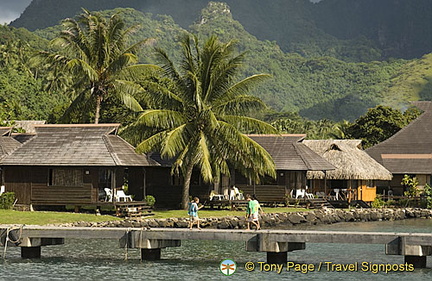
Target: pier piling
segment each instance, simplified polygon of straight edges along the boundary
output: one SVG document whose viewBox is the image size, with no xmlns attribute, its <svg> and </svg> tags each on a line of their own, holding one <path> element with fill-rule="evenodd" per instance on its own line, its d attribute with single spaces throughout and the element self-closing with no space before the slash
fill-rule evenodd
<svg viewBox="0 0 432 281">
<path fill-rule="evenodd" d="M 141 260 L 145 260 L 150 261 L 160 260 L 161 258 L 161 249 L 159 248 L 155 249 L 141 249 Z"/>
<path fill-rule="evenodd" d="M 21 247 L 21 257 L 25 259 L 30 259 L 41 258 L 41 246 L 36 246 L 34 247 Z"/>
</svg>

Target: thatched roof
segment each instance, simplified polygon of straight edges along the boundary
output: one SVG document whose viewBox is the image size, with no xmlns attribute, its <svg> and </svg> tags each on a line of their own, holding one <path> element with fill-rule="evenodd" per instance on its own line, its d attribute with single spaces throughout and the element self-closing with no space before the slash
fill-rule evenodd
<svg viewBox="0 0 432 281">
<path fill-rule="evenodd" d="M 324 179 L 324 176 L 328 179 L 347 180 L 351 179 L 360 180 L 392 180 L 392 174 L 386 169 L 372 158 L 364 151 L 361 148 L 361 140 L 305 140 L 302 142 L 337 168 L 335 170 L 326 172 L 326 176 L 323 172 L 308 172 L 306 176 L 310 179 Z"/>
<path fill-rule="evenodd" d="M 135 152 L 133 146 L 128 143 L 120 137 L 116 135 L 119 124 L 69 124 L 67 125 L 35 125 L 36 135 L 23 144 L 11 154 L 5 157 L 1 162 L 2 165 L 9 166 L 101 166 L 159 166 L 159 164 L 143 155 Z"/>
<path fill-rule="evenodd" d="M 368 154 L 394 174 L 432 174 L 432 102 L 428 101 L 422 101 L 420 102 L 413 102 L 414 105 L 424 111 L 419 117 L 394 135 L 388 139 L 366 150 Z"/>
<path fill-rule="evenodd" d="M 316 170 L 317 171 L 332 170 L 336 168 L 301 142 L 305 136 L 304 134 L 283 134 L 281 135 L 247 135 L 252 139 L 258 143 L 269 152 L 273 159 L 277 170 L 308 171 Z"/>
</svg>

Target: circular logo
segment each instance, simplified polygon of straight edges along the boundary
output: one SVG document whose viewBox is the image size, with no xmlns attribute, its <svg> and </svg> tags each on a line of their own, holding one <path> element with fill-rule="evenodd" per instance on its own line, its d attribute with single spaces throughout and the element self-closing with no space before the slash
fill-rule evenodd
<svg viewBox="0 0 432 281">
<path fill-rule="evenodd" d="M 235 273 L 237 267 L 236 263 L 232 260 L 228 259 L 224 260 L 220 263 L 220 270 L 224 275 L 229 276 Z"/>
</svg>

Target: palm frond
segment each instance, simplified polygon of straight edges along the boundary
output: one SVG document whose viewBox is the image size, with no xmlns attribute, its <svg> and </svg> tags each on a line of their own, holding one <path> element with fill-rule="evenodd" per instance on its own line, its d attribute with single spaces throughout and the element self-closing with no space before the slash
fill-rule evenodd
<svg viewBox="0 0 432 281">
<path fill-rule="evenodd" d="M 268 123 L 251 117 L 235 115 L 223 115 L 222 119 L 233 126 L 240 131 L 246 133 L 272 134 L 279 134 L 278 130 Z"/>
<path fill-rule="evenodd" d="M 246 95 L 241 95 L 233 97 L 224 97 L 219 100 L 214 102 L 213 106 L 213 110 L 220 115 L 240 115 L 247 114 L 253 112 L 258 112 L 263 110 L 267 108 L 265 104 L 257 97 Z"/>
<path fill-rule="evenodd" d="M 96 70 L 90 65 L 86 62 L 80 59 L 72 59 L 67 62 L 66 66 L 71 70 L 78 73 L 85 73 L 88 78 L 90 81 L 94 81 L 98 80 L 98 74 Z"/>
<path fill-rule="evenodd" d="M 210 156 L 210 152 L 208 147 L 207 144 L 206 137 L 202 132 L 198 143 L 197 152 L 198 163 L 200 168 L 201 175 L 204 181 L 207 182 L 211 182 L 213 179 L 213 171 L 211 163 L 212 163 L 212 160 Z"/>
<path fill-rule="evenodd" d="M 162 131 L 150 137 L 143 141 L 136 147 L 136 151 L 139 153 L 146 153 L 154 151 L 157 151 L 161 146 L 167 134 L 167 132 L 166 131 Z"/>
<path fill-rule="evenodd" d="M 144 125 L 151 127 L 159 128 L 164 129 L 171 129 L 180 126 L 186 122 L 185 116 L 179 112 L 170 110 L 156 109 L 158 110 L 147 110 L 142 113 L 138 118 L 137 122 Z"/>
<path fill-rule="evenodd" d="M 182 111 L 184 102 L 181 97 L 174 93 L 169 89 L 159 83 L 150 81 L 146 81 L 142 83 L 142 87 L 146 89 L 141 95 L 143 96 L 144 100 L 149 107 L 155 109 L 163 109 L 163 108 L 176 111 Z"/>
<path fill-rule="evenodd" d="M 161 151 L 161 155 L 164 157 L 173 158 L 178 155 L 181 151 L 183 151 L 187 144 L 188 139 L 187 135 L 188 135 L 186 128 L 187 124 L 183 124 L 167 132 L 166 137 L 163 142 L 162 144 Z"/>
<path fill-rule="evenodd" d="M 115 87 L 115 92 L 116 96 L 120 99 L 125 106 L 130 109 L 137 112 L 139 111 L 143 111 L 143 109 L 139 103 L 134 97 L 134 95 L 140 92 L 143 92 L 144 90 L 140 85 L 134 82 L 130 81 L 120 80 L 116 80 L 113 84 Z"/>
<path fill-rule="evenodd" d="M 88 105 L 88 100 L 91 99 L 90 89 L 86 88 L 81 92 L 75 98 L 70 105 L 66 110 L 63 115 L 59 120 L 65 122 L 63 123 L 68 123 L 72 121 L 72 116 L 78 115 L 82 115 L 83 111 L 83 109 L 87 107 Z"/>
<path fill-rule="evenodd" d="M 257 74 L 248 77 L 236 83 L 227 90 L 228 95 L 244 95 L 248 93 L 253 89 L 258 86 L 258 84 L 262 83 L 262 82 L 271 78 L 271 75 L 267 74 Z"/>
</svg>

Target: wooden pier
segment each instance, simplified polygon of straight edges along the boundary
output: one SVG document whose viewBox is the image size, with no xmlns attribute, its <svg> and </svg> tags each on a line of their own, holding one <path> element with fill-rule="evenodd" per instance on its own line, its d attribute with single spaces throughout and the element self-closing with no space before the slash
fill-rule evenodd
<svg viewBox="0 0 432 281">
<path fill-rule="evenodd" d="M 91 239 L 118 239 L 120 247 L 136 248 L 141 249 L 141 260 L 155 260 L 160 259 L 162 248 L 171 247 L 180 247 L 182 240 L 211 240 L 234 241 L 245 241 L 247 251 L 267 252 L 267 262 L 272 263 L 285 263 L 287 259 L 287 253 L 292 251 L 305 249 L 307 243 L 336 243 L 359 244 L 384 244 L 386 255 L 403 255 L 406 262 L 419 268 L 426 267 L 426 257 L 432 255 L 432 233 L 412 233 L 378 232 L 323 231 L 289 230 L 258 230 L 260 231 L 208 229 L 197 230 L 165 228 L 111 228 L 32 226 L 16 226 L 0 225 L 0 235 L 2 247 L 6 246 L 6 240 L 8 240 L 7 246 L 21 246 L 21 257 L 26 258 L 41 258 L 41 246 L 64 244 L 64 238 Z"/>
</svg>

